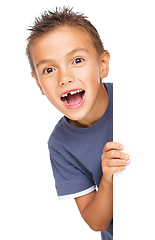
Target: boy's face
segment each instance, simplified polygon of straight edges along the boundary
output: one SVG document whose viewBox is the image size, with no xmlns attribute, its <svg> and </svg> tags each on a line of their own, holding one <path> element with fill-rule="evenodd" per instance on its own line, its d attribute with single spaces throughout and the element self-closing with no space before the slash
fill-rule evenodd
<svg viewBox="0 0 155 240">
<path fill-rule="evenodd" d="M 32 46 L 31 54 L 36 74 L 35 77 L 38 85 L 49 100 L 57 109 L 70 119 L 73 120 L 79 121 L 85 118 L 97 107 L 97 103 L 101 98 L 100 94 L 101 82 L 101 78 L 105 77 L 104 69 L 106 68 L 106 64 L 103 59 L 103 56 L 99 57 L 94 46 L 91 41 L 89 36 L 84 32 L 78 29 L 74 29 L 69 27 L 63 27 L 48 33 L 42 37 L 38 38 Z"/>
</svg>

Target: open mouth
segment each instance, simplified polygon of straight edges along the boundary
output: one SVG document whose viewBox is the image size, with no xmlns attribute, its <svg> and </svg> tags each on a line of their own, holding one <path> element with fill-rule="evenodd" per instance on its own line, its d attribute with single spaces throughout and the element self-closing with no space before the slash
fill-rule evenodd
<svg viewBox="0 0 155 240">
<path fill-rule="evenodd" d="M 65 105 L 70 106 L 74 106 L 78 105 L 81 101 L 82 102 L 85 92 L 84 90 L 80 89 L 75 89 L 77 90 L 72 90 L 69 92 L 64 93 L 61 97 L 61 100 Z"/>
</svg>

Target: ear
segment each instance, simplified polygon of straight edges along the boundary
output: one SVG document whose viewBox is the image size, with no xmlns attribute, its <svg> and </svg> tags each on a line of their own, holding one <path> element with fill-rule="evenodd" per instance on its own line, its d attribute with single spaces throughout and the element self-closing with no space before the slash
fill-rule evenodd
<svg viewBox="0 0 155 240">
<path fill-rule="evenodd" d="M 32 71 L 31 75 L 34 79 L 35 77 L 36 83 L 40 89 L 41 92 L 44 96 L 45 94 L 43 91 L 42 86 L 41 86 L 37 77 L 36 74 L 35 75 Z"/>
<path fill-rule="evenodd" d="M 100 78 L 104 78 L 107 77 L 109 70 L 109 65 L 110 55 L 108 51 L 106 50 L 105 49 L 101 56 L 101 60 L 100 73 Z"/>
</svg>

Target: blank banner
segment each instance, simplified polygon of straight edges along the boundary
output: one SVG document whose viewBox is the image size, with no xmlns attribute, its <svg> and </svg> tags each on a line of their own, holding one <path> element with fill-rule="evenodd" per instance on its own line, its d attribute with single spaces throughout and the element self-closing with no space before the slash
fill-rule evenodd
<svg viewBox="0 0 155 240">
<path fill-rule="evenodd" d="M 155 199 L 155 142 L 154 138 L 155 134 L 155 45 L 155 19 L 153 10 L 154 6 L 152 3 L 152 8 L 149 0 L 147 5 L 139 3 L 139 9 L 137 8 L 137 13 L 132 15 L 130 11 L 130 24 L 124 25 L 122 37 L 118 43 L 119 55 L 117 64 L 119 65 L 116 71 L 116 78 L 114 82 L 114 140 L 125 145 L 124 151 L 130 155 L 131 163 L 124 171 L 114 175 L 114 240 L 120 240 L 155 239 L 154 234 Z"/>
</svg>

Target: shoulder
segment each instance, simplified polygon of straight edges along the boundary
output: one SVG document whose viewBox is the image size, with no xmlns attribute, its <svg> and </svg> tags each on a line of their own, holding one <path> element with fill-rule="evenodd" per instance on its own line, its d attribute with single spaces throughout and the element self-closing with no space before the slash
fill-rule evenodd
<svg viewBox="0 0 155 240">
<path fill-rule="evenodd" d="M 112 90 L 113 88 L 113 83 L 111 82 L 107 82 L 105 83 L 106 82 L 103 83 L 104 85 L 108 90 Z"/>
<path fill-rule="evenodd" d="M 63 136 L 64 128 L 64 119 L 63 121 L 64 117 L 62 117 L 55 126 L 49 138 L 48 143 L 49 144 L 54 145 L 52 144 L 55 140 L 56 142 L 56 139 L 60 139 L 61 137 L 62 134 Z"/>
<path fill-rule="evenodd" d="M 70 128 L 73 126 L 72 125 L 68 123 L 66 118 L 64 115 L 58 122 L 54 128 L 49 138 L 48 142 L 48 146 L 52 146 L 55 149 L 60 150 L 60 149 L 64 151 L 64 150 L 67 146 L 68 149 L 68 145 L 72 146 L 73 142 L 73 138 L 75 137 L 75 134 Z M 71 126 L 67 126 L 70 125 L 71 125 Z"/>
<path fill-rule="evenodd" d="M 113 83 L 111 82 L 103 82 L 103 84 L 107 90 L 110 98 L 113 98 Z"/>
</svg>

